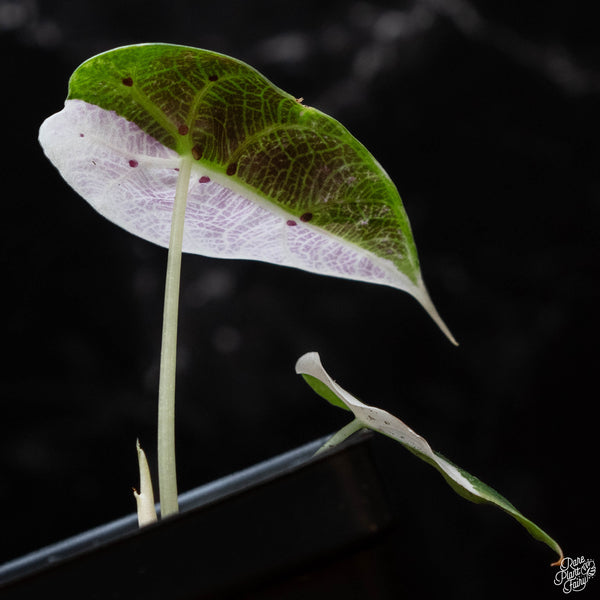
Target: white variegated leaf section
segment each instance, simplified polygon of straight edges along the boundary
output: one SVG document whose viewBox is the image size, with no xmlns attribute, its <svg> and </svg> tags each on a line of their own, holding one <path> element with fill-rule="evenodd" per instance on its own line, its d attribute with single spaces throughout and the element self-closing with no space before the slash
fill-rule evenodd
<svg viewBox="0 0 600 600">
<path fill-rule="evenodd" d="M 79 100 L 69 100 L 62 111 L 48 118 L 40 128 L 40 142 L 47 156 L 57 167 L 67 182 L 99 212 L 108 219 L 134 234 L 168 248 L 174 194 L 180 157 L 173 151 L 159 143 L 132 123 L 114 113 Z M 184 252 L 223 258 L 253 259 L 302 269 L 318 273 L 385 284 L 403 289 L 416 287 L 393 264 L 297 219 L 255 193 L 242 187 L 227 176 L 195 164 L 189 187 L 183 248 Z"/>
<path fill-rule="evenodd" d="M 183 244 L 183 252 L 222 258 L 249 259 L 297 268 L 315 273 L 385 285 L 406 291 L 416 298 L 454 344 L 454 338 L 438 314 L 421 279 L 416 285 L 392 263 L 309 223 L 304 223 L 265 198 L 224 174 L 194 161 L 189 186 Z M 39 140 L 47 156 L 68 183 L 103 216 L 135 235 L 164 247 L 169 247 L 172 210 L 181 157 L 144 132 L 139 127 L 116 114 L 80 100 L 66 100 L 64 109 L 45 120 L 40 129 Z"/>
<path fill-rule="evenodd" d="M 46 154 L 69 184 L 105 217 L 134 234 L 168 248 L 171 218 L 179 155 L 158 142 L 135 125 L 114 113 L 79 100 L 68 100 L 63 110 L 48 118 L 40 128 L 39 140 Z M 190 182 L 183 248 L 185 252 L 217 257 L 259 260 L 329 275 L 383 284 L 408 291 L 423 302 L 423 288 L 415 285 L 389 261 L 376 256 L 293 217 L 257 194 L 235 183 L 230 177 L 195 164 Z"/>
</svg>

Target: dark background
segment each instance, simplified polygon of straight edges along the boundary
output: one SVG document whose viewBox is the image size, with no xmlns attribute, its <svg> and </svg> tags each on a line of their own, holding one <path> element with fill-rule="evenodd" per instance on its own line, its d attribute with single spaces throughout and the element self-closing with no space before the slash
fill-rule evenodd
<svg viewBox="0 0 600 600">
<path fill-rule="evenodd" d="M 280 87 L 340 120 L 369 148 L 398 185 L 415 234 L 425 280 L 438 309 L 461 344 L 454 349 L 411 297 L 393 289 L 322 277 L 264 264 L 186 256 L 183 263 L 177 417 L 179 485 L 184 491 L 344 426 L 348 417 L 314 395 L 294 372 L 294 361 L 306 351 L 319 350 L 325 367 L 341 384 L 368 403 L 387 408 L 428 439 L 432 446 L 501 492 L 559 542 L 567 555 L 599 559 L 597 499 L 593 490 L 597 472 L 598 268 L 600 53 L 594 20 L 581 3 L 436 0 L 385 2 L 208 2 L 202 1 L 0 1 L 3 210 L 2 267 L 4 313 L 0 433 L 0 562 L 133 511 L 132 486 L 137 485 L 135 441 L 139 435 L 154 466 L 156 396 L 166 251 L 129 235 L 100 217 L 62 181 L 37 144 L 37 129 L 44 118 L 61 109 L 69 76 L 82 60 L 116 45 L 152 41 L 186 44 L 228 53 L 255 66 Z M 374 448 L 397 517 L 398 578 L 405 591 L 428 597 L 562 597 L 552 583 L 554 554 L 502 512 L 468 503 L 453 493 L 434 471 L 392 442 L 381 438 Z"/>
</svg>

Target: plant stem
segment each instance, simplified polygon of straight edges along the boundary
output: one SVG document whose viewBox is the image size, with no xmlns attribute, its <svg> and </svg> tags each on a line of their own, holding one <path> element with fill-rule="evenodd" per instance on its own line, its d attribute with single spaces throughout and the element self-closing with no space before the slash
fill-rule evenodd
<svg viewBox="0 0 600 600">
<path fill-rule="evenodd" d="M 355 419 L 338 431 L 321 446 L 317 451 L 315 455 L 330 449 L 336 446 L 361 429 L 365 427 L 364 423 L 358 419 Z"/>
<path fill-rule="evenodd" d="M 177 333 L 181 262 L 185 214 L 192 162 L 191 156 L 181 157 L 173 209 L 166 275 L 160 370 L 158 416 L 158 473 L 161 517 L 178 512 L 175 447 L 175 393 L 176 371 Z"/>
</svg>

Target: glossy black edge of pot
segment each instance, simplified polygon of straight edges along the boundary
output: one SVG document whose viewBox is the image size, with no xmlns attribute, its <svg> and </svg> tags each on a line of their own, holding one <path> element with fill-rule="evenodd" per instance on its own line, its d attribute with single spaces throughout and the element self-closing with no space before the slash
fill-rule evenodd
<svg viewBox="0 0 600 600">
<path fill-rule="evenodd" d="M 235 587 L 307 560 L 322 556 L 371 536 L 389 525 L 391 518 L 384 491 L 372 463 L 366 435 L 357 436 L 332 451 L 313 456 L 327 438 L 320 439 L 180 495 L 180 514 L 141 529 L 137 528 L 137 516 L 133 514 L 49 546 L 0 566 L 0 590 L 3 599 L 36 597 L 31 595 L 54 590 L 64 598 L 69 588 L 88 598 L 105 598 L 110 589 L 110 598 L 131 598 L 143 583 L 151 585 L 151 593 L 142 597 L 198 597 Z M 175 587 L 160 589 L 161 584 Z"/>
</svg>

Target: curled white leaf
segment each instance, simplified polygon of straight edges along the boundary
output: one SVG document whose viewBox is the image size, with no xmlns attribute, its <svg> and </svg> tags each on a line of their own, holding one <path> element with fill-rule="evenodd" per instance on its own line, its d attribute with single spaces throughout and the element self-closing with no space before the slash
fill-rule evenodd
<svg viewBox="0 0 600 600">
<path fill-rule="evenodd" d="M 387 411 L 363 403 L 336 383 L 325 370 L 320 360 L 319 353 L 311 352 L 302 356 L 296 363 L 296 373 L 311 376 L 317 379 L 327 386 L 348 408 L 365 427 L 381 433 L 398 441 L 437 466 L 453 480 L 472 493 L 478 495 L 477 491 L 470 482 L 458 471 L 456 467 L 433 452 L 428 442 L 399 419 Z"/>
<path fill-rule="evenodd" d="M 453 464 L 431 448 L 427 441 L 399 419 L 386 411 L 363 403 L 336 383 L 323 368 L 318 353 L 312 351 L 302 356 L 296 363 L 296 372 L 302 375 L 310 386 L 333 405 L 350 410 L 356 418 L 331 438 L 322 449 L 328 449 L 341 442 L 359 429 L 366 428 L 379 432 L 401 443 L 417 456 L 437 469 L 452 488 L 459 494 L 470 501 L 490 503 L 500 508 L 509 514 L 525 527 L 534 538 L 540 540 L 557 552 L 559 559 L 552 565 L 560 565 L 563 557 L 563 553 L 558 543 L 534 523 L 525 517 L 505 498 L 493 489 L 475 477 Z"/>
</svg>

